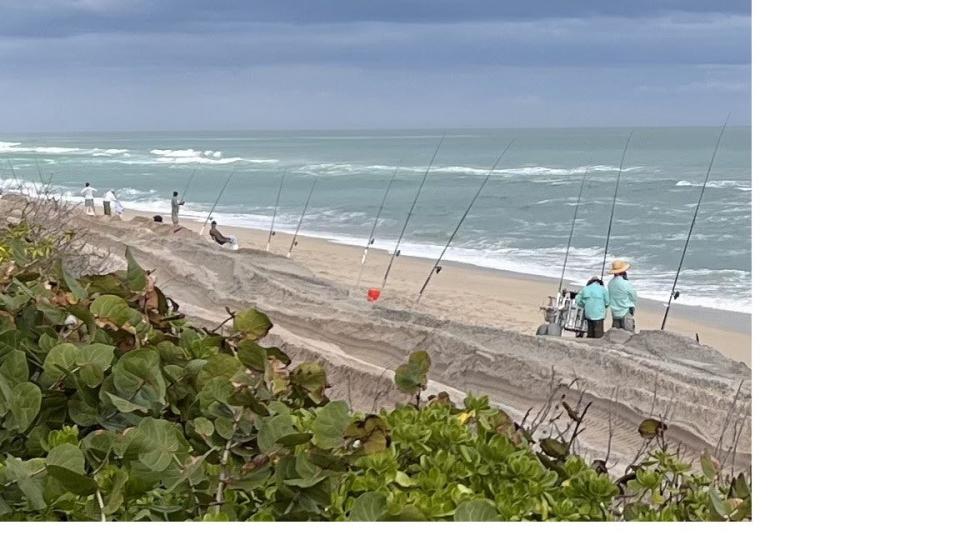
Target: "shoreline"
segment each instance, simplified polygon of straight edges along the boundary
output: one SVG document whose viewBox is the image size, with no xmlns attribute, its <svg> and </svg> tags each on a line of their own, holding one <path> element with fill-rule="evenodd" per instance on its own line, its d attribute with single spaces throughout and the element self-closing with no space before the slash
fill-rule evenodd
<svg viewBox="0 0 960 540">
<path fill-rule="evenodd" d="M 414 297 L 436 260 L 405 254 L 395 260 L 388 284 L 379 303 L 396 304 L 407 309 L 419 309 L 450 320 L 471 321 L 532 335 L 543 319 L 540 308 L 549 296 L 556 293 L 557 279 L 452 261 L 442 262 L 443 272 L 435 275 L 421 302 L 417 304 Z M 361 297 L 367 288 L 378 284 L 389 259 L 389 251 L 371 246 L 359 289 L 355 285 L 363 248 L 313 236 L 300 235 L 292 257 L 306 266 L 317 275 L 342 284 Z M 701 343 L 712 347 L 732 359 L 752 366 L 751 342 L 752 314 L 705 307 L 673 304 L 667 327 L 669 331 L 690 337 L 698 336 Z M 265 254 L 267 231 L 220 223 L 220 229 L 226 234 L 237 235 L 242 251 L 257 251 Z M 659 328 L 663 316 L 664 302 L 639 297 L 635 317 L 638 330 Z M 274 256 L 284 257 L 293 235 L 276 231 L 271 242 Z M 156 213 L 127 209 L 122 220 L 149 219 Z M 473 312 L 476 294 L 497 305 L 480 313 Z M 183 217 L 180 224 L 183 229 L 198 232 L 203 220 Z M 431 296 L 456 299 L 452 307 L 449 302 L 431 302 Z M 170 215 L 164 215 L 167 226 Z M 606 328 L 610 327 L 609 313 Z"/>
</svg>

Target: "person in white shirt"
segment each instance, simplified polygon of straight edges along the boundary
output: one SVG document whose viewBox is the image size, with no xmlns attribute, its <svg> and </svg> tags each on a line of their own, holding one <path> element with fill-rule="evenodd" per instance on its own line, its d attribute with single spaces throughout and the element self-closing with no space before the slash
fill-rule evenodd
<svg viewBox="0 0 960 540">
<path fill-rule="evenodd" d="M 103 204 L 104 216 L 111 216 L 114 210 L 119 215 L 119 208 L 118 210 L 119 203 L 115 194 L 113 190 L 108 190 L 105 194 L 103 198 Z"/>
<path fill-rule="evenodd" d="M 95 215 L 94 202 L 94 195 L 97 190 L 91 187 L 88 181 L 80 192 L 84 197 L 84 207 L 86 215 Z"/>
</svg>

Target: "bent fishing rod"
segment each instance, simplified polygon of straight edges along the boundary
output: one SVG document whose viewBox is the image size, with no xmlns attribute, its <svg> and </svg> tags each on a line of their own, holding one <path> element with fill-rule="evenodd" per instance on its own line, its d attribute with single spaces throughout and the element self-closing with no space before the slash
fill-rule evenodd
<svg viewBox="0 0 960 540">
<path fill-rule="evenodd" d="M 285 257 L 290 258 L 293 249 L 297 244 L 297 240 L 302 224 L 316 185 L 319 179 L 319 176 L 315 177 L 310 189 L 301 215 L 294 235 L 291 241 L 291 245 Z"/>
<path fill-rule="evenodd" d="M 720 143 L 729 119 L 730 114 L 728 113 L 718 136 L 712 156 L 707 169 L 705 179 L 702 186 L 682 252 L 679 264 L 677 270 L 660 329 L 664 331 L 667 320 L 673 299 L 679 297 L 676 287 L 691 237 L 707 184 L 719 147 Z"/>
<path fill-rule="evenodd" d="M 558 286 L 558 300 L 563 290 L 563 284 L 570 250 L 572 245 L 572 241 L 578 213 L 580 206 L 586 180 L 587 178 L 588 170 L 586 166 L 581 181 L 579 191 L 568 238 L 568 243 L 566 249 Z"/>
<path fill-rule="evenodd" d="M 270 229 L 266 246 L 266 251 L 270 253 L 270 246 L 272 238 L 274 235 L 274 226 L 278 210 L 279 202 L 283 187 L 285 177 L 287 173 L 287 169 L 284 169 L 280 181 L 280 185 L 278 190 L 276 199 L 275 204 L 275 209 L 272 217 Z"/>
<path fill-rule="evenodd" d="M 201 237 L 205 232 L 207 224 L 210 220 L 217 206 L 227 187 L 231 181 L 237 169 L 236 165 L 228 176 L 222 187 L 202 226 L 200 232 Z"/>
<path fill-rule="evenodd" d="M 441 138 L 433 154 L 416 193 L 397 240 L 396 245 L 391 255 L 381 286 L 381 291 L 385 288 L 392 265 L 395 259 L 399 254 L 399 247 L 405 231 L 408 225 L 417 202 L 421 193 L 426 180 L 438 154 L 440 148 L 445 139 L 445 132 Z"/>
<path fill-rule="evenodd" d="M 365 263 L 370 246 L 374 244 L 375 240 L 375 232 L 378 225 L 381 214 L 393 183 L 398 173 L 400 165 L 398 163 L 387 185 L 380 204 L 378 211 L 374 220 L 370 234 L 362 255 L 361 263 L 355 287 L 359 287 Z"/>
<path fill-rule="evenodd" d="M 617 199 L 625 157 L 627 153 L 634 131 L 631 131 L 627 138 L 621 157 L 620 163 L 616 180 L 612 206 L 609 220 L 605 243 L 603 259 L 600 276 L 603 276 L 606 268 L 606 263 L 614 218 Z"/>
<path fill-rule="evenodd" d="M 418 294 L 416 303 L 418 303 L 433 276 L 441 271 L 440 263 L 442 259 L 473 206 L 479 197 L 492 174 L 499 164 L 502 158 L 512 145 L 516 139 L 512 139 L 506 146 L 497 158 L 471 200 L 448 240 L 430 271 L 425 281 Z"/>
</svg>

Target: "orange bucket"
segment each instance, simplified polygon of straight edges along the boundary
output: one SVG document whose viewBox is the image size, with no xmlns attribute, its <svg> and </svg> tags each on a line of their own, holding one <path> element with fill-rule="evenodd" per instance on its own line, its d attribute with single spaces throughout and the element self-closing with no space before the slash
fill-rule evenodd
<svg viewBox="0 0 960 540">
<path fill-rule="evenodd" d="M 369 288 L 367 294 L 367 301 L 373 302 L 379 299 L 381 291 L 377 288 Z"/>
</svg>

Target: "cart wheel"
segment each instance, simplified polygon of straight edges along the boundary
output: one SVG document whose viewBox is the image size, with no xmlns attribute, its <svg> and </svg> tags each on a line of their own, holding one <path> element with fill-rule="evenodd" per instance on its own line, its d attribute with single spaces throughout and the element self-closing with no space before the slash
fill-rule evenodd
<svg viewBox="0 0 960 540">
<path fill-rule="evenodd" d="M 546 335 L 553 336 L 562 336 L 562 329 L 559 324 L 553 323 L 547 325 Z"/>
<path fill-rule="evenodd" d="M 542 324 L 537 328 L 536 333 L 537 336 L 549 335 L 549 329 L 550 325 L 546 324 Z"/>
</svg>

